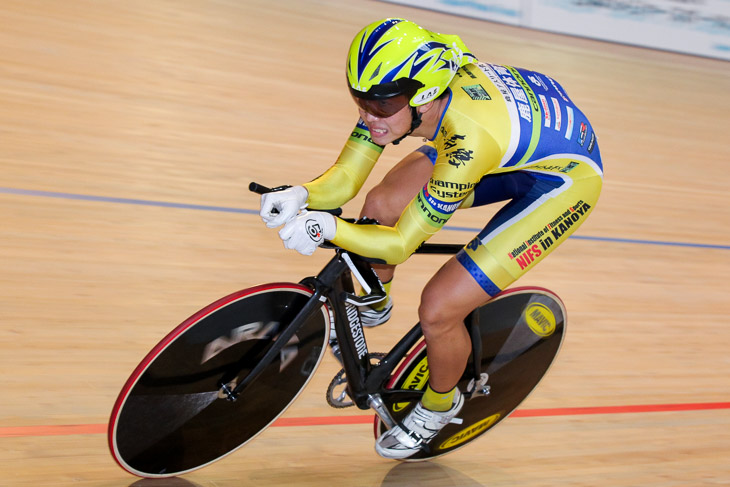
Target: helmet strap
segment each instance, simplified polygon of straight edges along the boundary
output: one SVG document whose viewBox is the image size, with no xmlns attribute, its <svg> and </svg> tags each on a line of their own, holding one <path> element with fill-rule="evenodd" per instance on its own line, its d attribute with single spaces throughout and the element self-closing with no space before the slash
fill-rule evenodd
<svg viewBox="0 0 730 487">
<path fill-rule="evenodd" d="M 397 145 L 404 139 L 408 136 L 412 134 L 414 130 L 415 130 L 421 125 L 422 121 L 421 114 L 416 107 L 411 106 L 411 111 L 412 117 L 411 126 L 408 132 L 404 134 L 404 135 L 397 139 L 392 142 L 393 145 Z"/>
</svg>

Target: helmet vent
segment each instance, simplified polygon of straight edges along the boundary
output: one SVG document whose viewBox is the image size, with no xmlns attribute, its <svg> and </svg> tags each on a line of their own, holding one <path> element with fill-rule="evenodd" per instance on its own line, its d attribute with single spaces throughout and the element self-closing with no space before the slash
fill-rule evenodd
<svg viewBox="0 0 730 487">
<path fill-rule="evenodd" d="M 373 80 L 375 78 L 379 75 L 380 69 L 382 65 L 380 62 L 374 72 L 371 76 L 369 80 Z"/>
</svg>

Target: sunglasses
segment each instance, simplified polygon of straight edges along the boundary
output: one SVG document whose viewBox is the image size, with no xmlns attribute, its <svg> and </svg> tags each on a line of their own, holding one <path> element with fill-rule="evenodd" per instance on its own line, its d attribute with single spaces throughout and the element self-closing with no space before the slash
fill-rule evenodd
<svg viewBox="0 0 730 487">
<path fill-rule="evenodd" d="M 358 91 L 349 86 L 351 95 L 358 107 L 367 113 L 379 118 L 387 118 L 394 115 L 405 107 L 409 105 L 410 100 L 413 96 L 423 85 L 421 82 L 406 78 L 402 78 L 396 81 L 372 86 L 367 92 Z"/>
<path fill-rule="evenodd" d="M 410 97 L 401 94 L 392 97 L 379 99 L 366 99 L 355 96 L 353 98 L 358 107 L 367 113 L 378 118 L 388 118 L 394 115 L 405 107 L 409 105 Z"/>
</svg>

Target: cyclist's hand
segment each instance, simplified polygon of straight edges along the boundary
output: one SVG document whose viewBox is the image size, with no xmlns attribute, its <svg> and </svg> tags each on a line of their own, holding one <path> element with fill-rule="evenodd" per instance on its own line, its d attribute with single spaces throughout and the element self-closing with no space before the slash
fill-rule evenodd
<svg viewBox="0 0 730 487">
<path fill-rule="evenodd" d="M 308 195 L 308 191 L 302 186 L 295 186 L 285 190 L 267 193 L 263 194 L 261 198 L 261 206 L 260 215 L 268 228 L 275 228 L 290 221 L 297 216 L 299 210 L 305 208 Z"/>
<path fill-rule="evenodd" d="M 328 213 L 313 211 L 311 212 L 303 211 L 300 215 L 287 223 L 279 232 L 279 236 L 283 240 L 285 248 L 294 249 L 304 255 L 311 255 L 319 245 L 320 245 L 326 240 L 330 240 L 334 238 L 336 231 L 336 221 L 334 216 Z"/>
</svg>

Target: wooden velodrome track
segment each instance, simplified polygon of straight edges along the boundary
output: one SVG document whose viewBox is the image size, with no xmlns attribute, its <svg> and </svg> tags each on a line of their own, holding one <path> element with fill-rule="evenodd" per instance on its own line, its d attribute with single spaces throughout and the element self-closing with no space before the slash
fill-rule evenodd
<svg viewBox="0 0 730 487">
<path fill-rule="evenodd" d="M 97 1 L 47 2 L 4 0 L 0 9 L 0 486 L 276 486 L 281 485 L 406 486 L 696 486 L 730 484 L 730 312 L 729 179 L 730 69 L 729 63 L 536 32 L 373 1 Z M 305 182 L 333 162 L 357 116 L 342 79 L 348 41 L 364 24 L 385 16 L 404 16 L 441 32 L 458 33 L 482 60 L 531 68 L 556 77 L 592 120 L 598 132 L 606 169 L 604 192 L 596 212 L 574 236 L 519 283 L 553 288 L 568 305 L 570 324 L 566 344 L 546 379 L 513 417 L 469 447 L 431 463 L 398 464 L 375 455 L 369 413 L 357 410 L 334 411 L 325 404 L 324 389 L 337 369 L 329 354 L 305 392 L 275 427 L 224 460 L 178 480 L 139 480 L 120 469 L 109 455 L 104 431 L 112 405 L 128 374 L 159 339 L 195 310 L 236 289 L 271 281 L 296 281 L 317 271 L 329 254 L 324 250 L 309 259 L 287 250 L 257 216 L 258 197 L 246 191 L 250 180 L 272 185 Z M 413 322 L 420 289 L 444 257 L 416 256 L 400 268 L 394 290 L 397 306 L 390 324 L 368 332 L 372 350 L 384 350 Z M 433 241 L 466 242 L 484 224 L 492 209 L 461 211 Z M 366 187 L 372 186 L 394 162 L 421 143 L 413 140 L 387 149 Z M 365 193 L 345 207 L 355 215 Z"/>
</svg>

